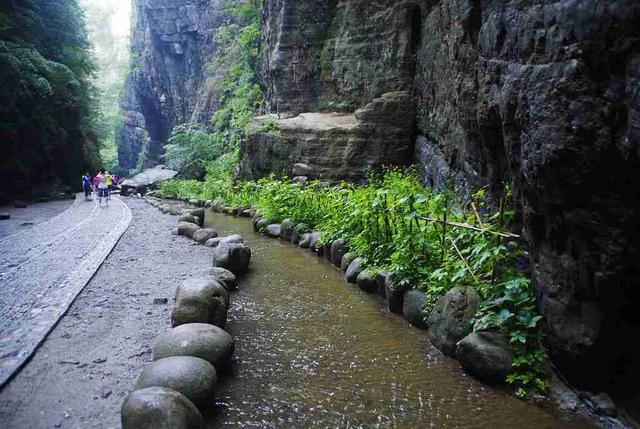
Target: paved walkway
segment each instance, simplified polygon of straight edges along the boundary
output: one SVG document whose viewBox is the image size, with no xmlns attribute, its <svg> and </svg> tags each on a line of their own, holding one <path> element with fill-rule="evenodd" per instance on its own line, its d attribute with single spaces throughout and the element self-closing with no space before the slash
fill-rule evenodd
<svg viewBox="0 0 640 429">
<path fill-rule="evenodd" d="M 62 213 L 48 221 L 34 226 L 28 230 L 0 239 L 0 388 L 4 385 L 27 361 L 94 274 L 127 228 L 131 220 L 131 211 L 122 201 L 115 196 L 108 207 L 101 207 L 78 196 L 74 204 Z"/>
</svg>

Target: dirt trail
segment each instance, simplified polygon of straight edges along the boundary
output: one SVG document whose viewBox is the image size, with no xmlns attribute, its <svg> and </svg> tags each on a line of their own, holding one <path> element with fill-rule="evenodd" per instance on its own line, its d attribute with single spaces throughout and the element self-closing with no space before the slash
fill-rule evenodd
<svg viewBox="0 0 640 429">
<path fill-rule="evenodd" d="M 189 240 L 171 235 L 168 231 L 175 226 L 176 217 L 165 215 L 138 199 L 124 199 L 133 212 L 133 219 L 129 228 L 108 258 L 25 368 L 0 392 L 0 427 L 15 429 L 64 428 L 119 428 L 119 406 L 131 389 L 135 379 L 144 365 L 151 360 L 150 348 L 157 335 L 170 327 L 171 299 L 176 287 L 182 279 L 207 269 L 210 264 L 208 249 L 195 245 Z M 168 304 L 154 304 L 155 298 L 168 298 Z"/>
</svg>

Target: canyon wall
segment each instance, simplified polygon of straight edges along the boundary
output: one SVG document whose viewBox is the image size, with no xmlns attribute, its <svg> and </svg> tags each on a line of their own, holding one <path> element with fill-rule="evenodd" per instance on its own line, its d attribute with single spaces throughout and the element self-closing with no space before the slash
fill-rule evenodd
<svg viewBox="0 0 640 429">
<path fill-rule="evenodd" d="M 385 164 L 417 164 L 425 183 L 435 187 L 454 187 L 463 198 L 484 185 L 496 199 L 505 183 L 511 185 L 531 260 L 533 282 L 548 329 L 546 341 L 555 364 L 573 380 L 600 388 L 635 391 L 634 381 L 640 374 L 633 364 L 640 356 L 632 340 L 640 334 L 640 316 L 634 307 L 640 302 L 640 267 L 637 262 L 640 231 L 638 161 L 640 133 L 640 3 L 636 0 L 312 0 L 264 0 L 259 75 L 265 96 L 264 110 L 240 148 L 239 176 L 254 179 L 272 173 L 292 176 L 294 163 L 304 163 L 303 175 L 325 179 L 364 180 L 367 170 Z M 133 45 L 135 55 L 124 104 L 126 122 L 120 147 L 121 164 L 133 168 L 143 153 L 147 164 L 159 163 L 164 143 L 174 124 L 193 119 L 206 123 L 216 109 L 212 78 L 206 66 L 215 56 L 214 35 L 224 15 L 220 1 L 136 0 Z"/>
<path fill-rule="evenodd" d="M 305 174 L 326 179 L 338 178 L 363 179 L 365 169 L 383 163 L 416 162 L 426 183 L 436 187 L 454 186 L 462 197 L 485 185 L 496 198 L 504 184 L 511 184 L 531 257 L 534 284 L 548 329 L 547 344 L 553 359 L 563 372 L 576 381 L 623 391 L 636 388 L 629 374 L 639 375 L 632 362 L 639 356 L 630 340 L 640 334 L 640 317 L 634 308 L 640 301 L 640 267 L 637 262 L 640 224 L 637 202 L 639 193 L 638 160 L 640 129 L 640 3 L 633 0 L 600 1 L 468 0 L 409 1 L 308 0 L 302 1 L 266 0 L 263 9 L 261 75 L 269 115 L 259 118 L 241 150 L 240 174 L 251 179 L 272 172 L 291 176 L 294 162 L 307 163 Z M 403 90 L 413 95 L 391 109 L 410 119 L 402 122 L 382 111 L 364 138 L 355 125 L 346 131 L 342 125 L 346 116 L 388 94 Z M 395 158 L 381 157 L 392 147 L 399 150 Z M 383 132 L 390 124 L 400 127 L 393 135 Z M 403 159 L 408 150 L 414 154 Z"/>
<path fill-rule="evenodd" d="M 133 169 L 140 163 L 147 167 L 160 163 L 164 145 L 174 125 L 189 121 L 208 123 L 217 106 L 212 73 L 209 66 L 217 50 L 215 38 L 218 28 L 226 17 L 220 0 L 133 0 L 132 54 L 130 74 L 126 82 L 125 95 L 122 105 L 124 124 L 119 136 L 119 160 L 122 168 Z"/>
</svg>

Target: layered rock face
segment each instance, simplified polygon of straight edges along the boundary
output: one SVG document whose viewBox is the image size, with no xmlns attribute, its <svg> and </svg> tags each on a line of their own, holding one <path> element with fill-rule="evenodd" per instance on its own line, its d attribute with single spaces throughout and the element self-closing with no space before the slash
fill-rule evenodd
<svg viewBox="0 0 640 429">
<path fill-rule="evenodd" d="M 633 1 L 505 1 L 497 2 L 450 0 L 423 9 L 422 36 L 416 77 L 419 135 L 416 146 L 417 161 L 422 164 L 426 181 L 437 186 L 450 179 L 463 195 L 480 186 L 489 185 L 497 192 L 502 182 L 512 184 L 532 257 L 534 283 L 549 330 L 548 342 L 553 356 L 565 373 L 584 380 L 586 369 L 598 367 L 598 374 L 589 373 L 592 382 L 624 386 L 624 379 L 614 380 L 616 374 L 630 374 L 638 353 L 626 339 L 636 337 L 640 331 L 640 317 L 634 307 L 640 302 L 640 266 L 637 262 L 640 219 L 636 206 L 639 188 L 638 169 L 638 144 L 640 140 L 640 3 Z"/>
<path fill-rule="evenodd" d="M 294 2 L 290 1 L 266 0 L 263 7 L 263 20 L 260 75 L 265 90 L 267 111 L 274 115 L 259 118 L 252 133 L 242 146 L 240 176 L 247 178 L 257 178 L 273 172 L 282 175 L 291 175 L 293 164 L 304 163 L 310 167 L 310 175 L 315 178 L 359 181 L 365 178 L 367 170 L 385 164 L 407 164 L 411 162 L 415 135 L 415 103 L 412 95 L 415 70 L 415 53 L 419 40 L 420 10 L 413 1 L 384 1 L 380 2 L 319 0 Z M 270 123 L 275 130 L 265 131 L 263 125 Z"/>
<path fill-rule="evenodd" d="M 550 352 L 565 374 L 584 381 L 587 368 L 601 368 L 587 377 L 594 385 L 626 387 L 615 374 L 639 374 L 630 363 L 639 356 L 629 338 L 638 337 L 640 318 L 634 307 L 640 300 L 640 267 L 637 263 L 640 222 L 636 205 L 639 188 L 637 159 L 640 136 L 640 3 L 634 0 L 599 1 L 475 0 L 402 1 L 316 0 L 266 0 L 264 4 L 261 73 L 269 116 L 261 117 L 241 151 L 241 175 L 253 178 L 273 172 L 290 175 L 294 162 L 306 163 L 316 177 L 360 179 L 365 169 L 378 163 L 387 148 L 414 150 L 413 158 L 427 183 L 437 188 L 453 185 L 463 197 L 486 185 L 497 200 L 503 184 L 511 184 L 531 256 L 534 283 L 548 328 Z M 414 94 L 401 111 L 413 119 L 398 123 L 394 137 L 360 133 L 361 122 L 353 112 L 399 90 Z M 385 130 L 396 118 L 378 116 L 370 130 Z M 358 146 L 369 155 L 351 159 L 350 147 Z M 402 162 L 400 155 L 390 162 Z"/>
<path fill-rule="evenodd" d="M 383 164 L 417 163 L 426 183 L 439 188 L 453 185 L 463 197 L 486 185 L 496 199 L 504 183 L 511 184 L 532 261 L 533 281 L 548 328 L 547 342 L 554 360 L 566 374 L 601 387 L 629 388 L 640 373 L 631 363 L 640 357 L 632 340 L 640 331 L 640 314 L 634 308 L 640 301 L 640 267 L 637 263 L 640 219 L 636 205 L 639 192 L 638 159 L 640 132 L 640 3 L 636 0 L 378 0 L 264 0 L 259 75 L 266 96 L 265 111 L 240 149 L 240 176 L 253 179 L 272 173 L 292 175 L 295 162 L 308 165 L 305 174 L 323 179 L 363 180 L 368 169 Z M 134 167 L 141 149 L 149 163 L 156 162 L 173 124 L 190 119 L 205 121 L 216 108 L 206 65 L 215 55 L 214 35 L 222 17 L 219 1 L 135 0 L 134 64 L 125 102 L 126 126 L 120 150 L 123 166 Z"/>
<path fill-rule="evenodd" d="M 384 94 L 354 113 L 306 113 L 287 119 L 279 119 L 273 114 L 257 118 L 253 123 L 254 130 L 242 149 L 239 173 L 246 178 L 255 179 L 274 173 L 283 176 L 294 176 L 299 173 L 293 171 L 294 164 L 301 163 L 309 167 L 302 173 L 309 179 L 318 178 L 329 180 L 346 180 L 357 182 L 366 179 L 368 169 L 385 164 L 404 164 L 411 158 L 414 114 L 412 97 L 407 91 Z M 267 128 L 271 124 L 274 130 Z"/>
<path fill-rule="evenodd" d="M 206 0 L 193 1 L 183 0 L 134 0 L 134 17 L 132 41 L 132 63 L 130 75 L 126 83 L 125 91 L 126 95 L 122 106 L 125 119 L 124 128 L 119 135 L 119 161 L 123 168 L 135 168 L 142 156 L 144 167 L 151 167 L 159 163 L 165 143 L 175 124 L 192 120 L 206 124 L 217 107 L 215 93 L 212 89 L 213 77 L 207 66 L 215 56 L 216 50 L 215 37 L 217 29 L 225 17 L 221 2 Z"/>
</svg>

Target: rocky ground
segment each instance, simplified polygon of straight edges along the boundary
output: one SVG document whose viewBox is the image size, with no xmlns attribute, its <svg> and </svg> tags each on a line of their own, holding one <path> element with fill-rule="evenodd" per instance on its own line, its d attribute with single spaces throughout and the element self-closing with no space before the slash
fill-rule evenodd
<svg viewBox="0 0 640 429">
<path fill-rule="evenodd" d="M 159 333 L 170 328 L 170 303 L 176 288 L 182 279 L 206 269 L 210 264 L 209 250 L 182 237 L 173 236 L 168 231 L 175 226 L 175 217 L 162 214 L 140 200 L 131 198 L 124 200 L 133 211 L 133 219 L 129 228 L 108 258 L 25 368 L 0 392 L 0 428 L 119 428 L 119 407 L 132 388 L 135 379 L 144 365 L 151 360 L 151 344 Z"/>
</svg>

